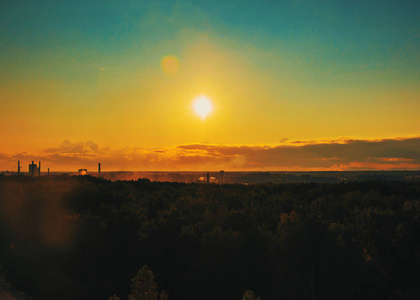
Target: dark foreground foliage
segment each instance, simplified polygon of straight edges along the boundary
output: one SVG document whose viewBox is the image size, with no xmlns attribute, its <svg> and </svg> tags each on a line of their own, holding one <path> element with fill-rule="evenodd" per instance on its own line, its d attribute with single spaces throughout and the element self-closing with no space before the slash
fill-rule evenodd
<svg viewBox="0 0 420 300">
<path fill-rule="evenodd" d="M 334 184 L 315 184 L 213 185 L 151 182 L 147 180 L 112 182 L 88 176 L 82 177 L 0 178 L 0 258 L 8 280 L 16 287 L 37 299 L 107 299 L 114 294 L 125 300 L 130 293 L 130 282 L 142 266 L 147 265 L 153 270 L 159 291 L 166 290 L 169 299 L 241 299 L 245 291 L 251 290 L 262 299 L 420 299 L 420 184 L 411 182 L 354 182 Z"/>
</svg>

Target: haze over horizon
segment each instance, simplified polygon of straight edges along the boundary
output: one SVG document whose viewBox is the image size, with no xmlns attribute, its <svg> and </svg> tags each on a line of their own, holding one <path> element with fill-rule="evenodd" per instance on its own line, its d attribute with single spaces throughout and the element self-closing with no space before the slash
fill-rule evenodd
<svg viewBox="0 0 420 300">
<path fill-rule="evenodd" d="M 69 171 L 87 167 L 94 170 L 100 161 L 104 171 L 131 170 L 147 171 L 251 170 L 273 171 L 330 170 L 385 170 L 420 169 L 420 36 L 419 1 L 323 1 L 321 5 L 310 1 L 166 1 L 88 1 L 57 2 L 41 1 L 3 1 L 0 5 L 0 139 L 0 170 L 15 170 L 18 159 L 27 170 L 27 163 L 40 160 L 53 171 Z"/>
</svg>

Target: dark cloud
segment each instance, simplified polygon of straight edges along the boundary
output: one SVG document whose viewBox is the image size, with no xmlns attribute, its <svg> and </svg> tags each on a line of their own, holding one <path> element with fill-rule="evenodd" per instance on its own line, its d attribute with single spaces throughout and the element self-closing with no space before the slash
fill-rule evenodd
<svg viewBox="0 0 420 300">
<path fill-rule="evenodd" d="M 420 138 L 397 138 L 395 139 L 371 140 L 339 139 L 329 141 L 325 140 L 313 141 L 294 141 L 284 140 L 283 144 L 275 146 L 240 146 L 197 144 L 180 145 L 174 148 L 160 149 L 149 149 L 138 147 L 133 148 L 127 147 L 119 149 L 101 148 L 92 141 L 73 143 L 67 140 L 57 147 L 49 148 L 38 155 L 31 155 L 27 153 L 21 153 L 12 155 L 0 154 L 0 162 L 8 161 L 13 163 L 17 160 L 26 162 L 42 160 L 45 167 L 50 166 L 58 170 L 76 170 L 80 168 L 97 169 L 97 163 L 101 162 L 104 170 L 216 170 L 220 169 L 231 170 L 361 170 L 384 169 L 420 169 Z"/>
<path fill-rule="evenodd" d="M 420 138 L 406 138 L 404 139 L 364 140 L 342 139 L 328 142 L 323 140 L 316 143 L 316 141 L 292 141 L 285 145 L 281 145 L 272 147 L 266 146 L 229 146 L 207 145 L 185 145 L 177 147 L 192 152 L 195 150 L 205 154 L 210 157 L 228 158 L 232 161 L 236 160 L 242 162 L 242 168 L 248 168 L 257 167 L 267 169 L 364 169 L 392 169 L 419 168 L 420 164 Z"/>
</svg>

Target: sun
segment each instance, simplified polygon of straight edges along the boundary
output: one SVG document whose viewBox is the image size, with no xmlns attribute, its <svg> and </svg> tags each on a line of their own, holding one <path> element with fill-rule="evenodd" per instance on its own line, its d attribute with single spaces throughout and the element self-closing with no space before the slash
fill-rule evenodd
<svg viewBox="0 0 420 300">
<path fill-rule="evenodd" d="M 195 98 L 192 105 L 194 112 L 204 120 L 213 110 L 213 106 L 210 99 L 206 96 L 204 95 L 200 95 Z"/>
</svg>

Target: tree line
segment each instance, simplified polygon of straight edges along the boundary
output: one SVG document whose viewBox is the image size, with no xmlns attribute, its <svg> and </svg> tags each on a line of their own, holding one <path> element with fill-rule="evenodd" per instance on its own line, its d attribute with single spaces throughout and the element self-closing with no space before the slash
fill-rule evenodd
<svg viewBox="0 0 420 300">
<path fill-rule="evenodd" d="M 366 299 L 370 298 L 395 299 L 420 299 L 420 182 L 371 181 L 338 183 L 227 185 L 151 182 L 146 179 L 113 182 L 88 176 L 59 176 L 35 178 L 0 178 L 0 258 L 2 275 L 16 287 L 37 299 L 109 299 L 113 297 L 121 299 L 149 299 L 145 298 L 131 298 L 136 293 L 142 294 L 142 280 L 134 289 L 132 280 L 147 266 L 154 299 L 268 299 Z"/>
</svg>

